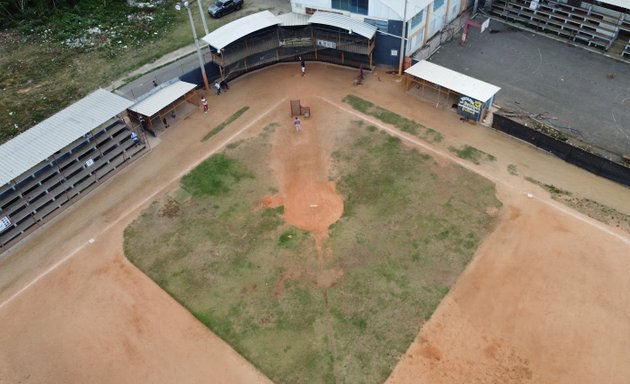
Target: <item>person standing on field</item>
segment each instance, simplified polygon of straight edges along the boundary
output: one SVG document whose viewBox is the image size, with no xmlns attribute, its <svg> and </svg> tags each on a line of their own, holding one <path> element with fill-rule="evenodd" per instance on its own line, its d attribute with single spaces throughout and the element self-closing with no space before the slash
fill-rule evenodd
<svg viewBox="0 0 630 384">
<path fill-rule="evenodd" d="M 300 60 L 301 74 L 303 76 L 305 76 L 305 62 L 304 60 L 300 55 L 299 60 Z"/>
<path fill-rule="evenodd" d="M 201 99 L 201 103 L 203 107 L 204 113 L 207 113 L 208 111 L 208 102 L 204 95 L 203 97 L 202 95 Z"/>
<path fill-rule="evenodd" d="M 296 132 L 296 133 L 300 133 L 301 131 L 301 122 L 299 118 L 299 117 L 296 116 L 294 120 L 294 124 Z"/>
<path fill-rule="evenodd" d="M 215 91 L 216 89 L 216 94 L 219 95 L 221 94 L 221 86 L 219 82 L 216 82 L 214 85 Z"/>
</svg>

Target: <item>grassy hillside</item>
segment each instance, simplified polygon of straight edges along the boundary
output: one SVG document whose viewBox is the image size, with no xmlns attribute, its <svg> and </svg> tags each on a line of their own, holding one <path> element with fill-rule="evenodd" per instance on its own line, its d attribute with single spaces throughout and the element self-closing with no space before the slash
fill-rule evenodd
<svg viewBox="0 0 630 384">
<path fill-rule="evenodd" d="M 98 88 L 104 88 L 131 71 L 170 52 L 193 42 L 190 26 L 186 12 L 177 12 L 174 7 L 175 1 L 170 0 L 154 3 L 152 7 L 133 7 L 124 2 L 110 2 L 99 0 L 83 0 L 75 5 L 29 16 L 21 20 L 13 20 L 11 28 L 0 31 L 0 117 L 0 144 L 26 130 Z M 211 30 L 247 13 L 258 11 L 258 7 L 250 4 L 246 9 L 218 20 L 207 19 Z M 204 34 L 197 6 L 193 3 L 192 10 L 199 35 Z"/>
</svg>

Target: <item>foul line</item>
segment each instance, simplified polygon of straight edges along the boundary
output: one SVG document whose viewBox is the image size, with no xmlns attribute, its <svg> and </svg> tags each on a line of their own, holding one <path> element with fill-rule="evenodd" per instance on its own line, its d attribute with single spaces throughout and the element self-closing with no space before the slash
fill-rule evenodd
<svg viewBox="0 0 630 384">
<path fill-rule="evenodd" d="M 241 134 L 278 107 L 281 103 L 285 102 L 288 98 L 283 98 L 256 118 L 221 143 L 215 148 L 211 150 L 184 170 L 171 179 L 153 193 L 149 195 L 131 208 L 121 214 L 118 218 L 96 234 L 95 238 L 106 232 L 116 225 L 130 214 L 143 206 L 150 200 L 163 191 L 167 186 L 176 181 L 186 174 L 211 155 L 217 152 L 235 138 Z M 74 256 L 84 248 L 92 243 L 88 241 L 71 252 L 66 256 L 54 264 L 0 304 L 0 310 L 2 309 L 20 295 Z"/>
<path fill-rule="evenodd" d="M 319 96 L 319 98 L 335 107 L 378 126 L 382 129 L 397 137 L 409 142 L 443 158 L 447 159 L 492 181 L 503 186 L 511 189 L 520 192 L 516 187 L 495 176 L 473 166 L 469 163 L 446 153 L 438 150 L 414 137 L 410 137 L 396 129 L 387 126 L 370 116 L 359 113 L 354 110 L 338 104 L 326 98 Z M 542 199 L 536 196 L 531 196 L 543 203 L 575 218 L 585 223 L 589 224 L 629 245 L 630 243 L 630 238 L 611 230 L 605 225 L 591 218 L 579 213 L 560 203 L 546 199 Z"/>
</svg>

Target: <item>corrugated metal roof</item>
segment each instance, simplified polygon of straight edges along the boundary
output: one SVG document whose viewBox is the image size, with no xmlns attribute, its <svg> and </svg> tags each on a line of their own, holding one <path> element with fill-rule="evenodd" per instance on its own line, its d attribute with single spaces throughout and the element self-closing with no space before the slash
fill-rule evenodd
<svg viewBox="0 0 630 384">
<path fill-rule="evenodd" d="M 500 90 L 501 88 L 452 70 L 424 60 L 422 60 L 404 71 L 406 73 L 444 87 L 466 96 L 471 97 L 482 102 L 486 102 Z"/>
<path fill-rule="evenodd" d="M 129 108 L 132 111 L 142 114 L 142 115 L 151 117 L 158 113 L 158 112 L 190 91 L 196 88 L 196 84 L 189 83 L 181 81 L 178 81 L 164 88 L 163 88 Z"/>
<path fill-rule="evenodd" d="M 314 24 L 312 23 L 327 25 L 347 30 L 352 33 L 356 33 L 368 39 L 373 39 L 377 29 L 376 27 L 361 21 L 355 20 L 349 17 L 333 13 L 317 11 L 309 20 L 309 24 Z"/>
<path fill-rule="evenodd" d="M 91 131 L 126 109 L 134 103 L 130 100 L 101 89 L 99 89 L 82 99 L 0 146 L 0 185 L 4 185 L 27 171 L 77 139 Z"/>
<path fill-rule="evenodd" d="M 280 24 L 281 21 L 269 11 L 263 11 L 237 19 L 215 30 L 201 39 L 215 49 L 222 49 L 237 40 L 249 34 L 271 26 Z"/>
<path fill-rule="evenodd" d="M 280 25 L 288 27 L 293 26 L 303 26 L 308 25 L 309 20 L 310 16 L 309 15 L 301 14 L 291 12 L 283 14 L 275 16 L 281 21 Z"/>
</svg>

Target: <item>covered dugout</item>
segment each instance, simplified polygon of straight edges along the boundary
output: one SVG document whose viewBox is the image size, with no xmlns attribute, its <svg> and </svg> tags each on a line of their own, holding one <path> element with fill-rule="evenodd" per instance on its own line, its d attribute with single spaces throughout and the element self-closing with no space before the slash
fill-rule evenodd
<svg viewBox="0 0 630 384">
<path fill-rule="evenodd" d="M 430 62 L 423 60 L 405 70 L 406 76 L 406 83 L 407 89 L 414 86 L 421 91 L 423 97 L 426 89 L 424 88 L 429 88 L 432 94 L 436 94 L 436 104 L 445 103 L 450 104 L 454 99 L 457 103 L 458 113 L 466 118 L 474 121 L 478 121 L 484 118 L 487 111 L 493 103 L 495 95 L 501 88 Z"/>
<path fill-rule="evenodd" d="M 195 91 L 198 85 L 178 80 L 171 83 L 163 85 L 146 94 L 133 105 L 129 109 L 132 118 L 145 129 L 155 136 L 157 135 L 176 121 L 186 116 L 195 110 L 195 106 L 199 104 L 199 99 Z"/>
<path fill-rule="evenodd" d="M 302 15 L 288 14 L 276 17 L 268 11 L 265 11 L 243 17 L 221 27 L 205 36 L 203 40 L 209 45 L 213 62 L 219 66 L 222 79 L 231 79 L 251 70 L 284 61 L 297 61 L 300 56 L 305 60 L 315 60 L 357 67 L 372 68 L 372 54 L 375 44 L 376 27 L 341 15 L 323 12 L 318 12 L 310 17 Z"/>
<path fill-rule="evenodd" d="M 0 146 L 0 252 L 66 208 L 140 154 L 146 148 L 141 135 L 134 136 L 138 142 L 133 140 L 132 131 L 124 122 L 124 112 L 134 102 L 104 90 L 98 90 Z"/>
</svg>

